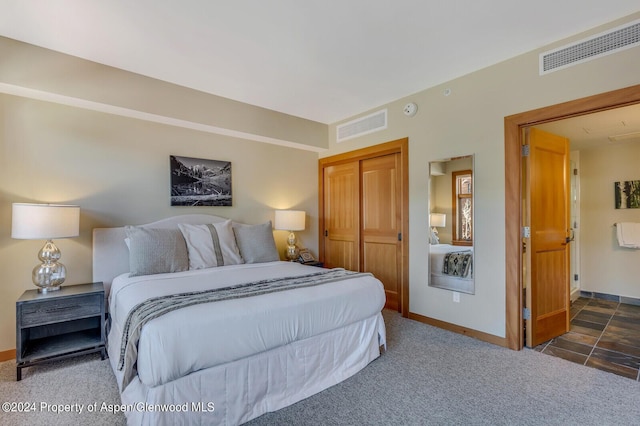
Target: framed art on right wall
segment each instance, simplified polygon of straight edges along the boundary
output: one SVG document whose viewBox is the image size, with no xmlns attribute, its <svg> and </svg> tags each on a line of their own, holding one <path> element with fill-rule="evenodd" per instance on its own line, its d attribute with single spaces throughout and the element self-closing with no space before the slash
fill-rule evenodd
<svg viewBox="0 0 640 426">
<path fill-rule="evenodd" d="M 640 180 L 635 180 L 633 181 L 627 181 L 615 182 L 614 186 L 615 196 L 615 208 L 617 209 L 640 208 Z"/>
</svg>

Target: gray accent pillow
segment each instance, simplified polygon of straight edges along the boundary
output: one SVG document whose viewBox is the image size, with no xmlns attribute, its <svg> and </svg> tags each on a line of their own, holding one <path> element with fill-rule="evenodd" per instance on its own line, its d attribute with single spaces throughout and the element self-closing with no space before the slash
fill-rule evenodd
<svg viewBox="0 0 640 426">
<path fill-rule="evenodd" d="M 257 225 L 249 225 L 234 223 L 233 228 L 240 253 L 246 263 L 259 263 L 276 261 L 280 260 L 274 239 L 271 220 L 265 223 Z"/>
<path fill-rule="evenodd" d="M 161 229 L 127 226 L 125 230 L 129 243 L 129 254 L 130 276 L 136 276 L 185 271 L 189 269 L 188 253 L 186 243 L 182 234 L 179 229 Z"/>
</svg>

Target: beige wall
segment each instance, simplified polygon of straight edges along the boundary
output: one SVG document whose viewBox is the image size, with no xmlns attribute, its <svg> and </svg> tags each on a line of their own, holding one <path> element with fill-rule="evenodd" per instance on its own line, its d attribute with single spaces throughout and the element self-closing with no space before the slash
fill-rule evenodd
<svg viewBox="0 0 640 426">
<path fill-rule="evenodd" d="M 216 96 L 81 59 L 6 38 L 0 36 L 0 92 L 11 93 L 14 87 L 39 94 L 64 96 L 70 101 L 80 100 L 83 106 L 91 108 L 105 105 L 151 115 L 186 121 L 195 125 L 220 127 L 225 129 L 293 143 L 322 150 L 327 146 L 327 125 Z"/>
<path fill-rule="evenodd" d="M 581 210 L 580 245 L 581 258 L 580 264 L 581 290 L 631 297 L 640 298 L 640 250 L 618 247 L 614 223 L 623 222 L 640 222 L 640 209 L 614 209 L 614 182 L 640 179 L 640 142 L 627 142 L 580 150 L 580 180 Z"/>
<path fill-rule="evenodd" d="M 505 335 L 505 213 L 504 117 L 514 114 L 624 87 L 640 84 L 640 46 L 542 76 L 538 72 L 538 53 L 639 18 L 639 13 L 624 19 L 487 68 L 382 106 L 388 109 L 388 129 L 336 144 L 334 123 L 329 129 L 329 151 L 320 155 L 327 156 L 405 137 L 409 137 L 410 311 L 419 314 L 502 337 Z M 475 154 L 475 256 L 474 267 L 476 295 L 461 294 L 461 303 L 453 303 L 450 292 L 427 286 L 428 270 L 428 162 L 467 154 Z M 417 103 L 419 110 L 414 117 L 403 116 L 402 107 L 409 101 Z M 445 96 L 445 89 L 451 89 L 450 96 Z M 377 110 L 362 112 L 363 116 Z"/>
<path fill-rule="evenodd" d="M 134 111 L 152 112 L 168 119 L 176 118 L 248 132 L 255 135 L 295 142 L 301 149 L 264 143 L 170 125 L 0 93 L 0 270 L 4 273 L 0 290 L 0 352 L 15 348 L 15 302 L 24 290 L 35 288 L 31 282 L 31 270 L 38 263 L 37 252 L 45 241 L 11 240 L 11 202 L 50 202 L 79 204 L 81 209 L 79 238 L 56 240 L 68 271 L 67 284 L 92 281 L 91 231 L 94 227 L 117 226 L 145 223 L 173 215 L 192 213 L 209 213 L 249 223 L 258 223 L 273 219 L 274 209 L 295 208 L 307 211 L 307 230 L 296 233 L 300 244 L 317 253 L 317 145 L 327 144 L 327 126 L 321 124 L 207 95 L 124 72 L 0 38 L 0 82 L 24 88 L 32 88 L 108 105 L 118 104 Z M 171 154 L 202 158 L 232 161 L 233 207 L 169 207 L 169 158 Z M 52 68 L 51 75 L 39 68 L 41 55 L 70 66 Z M 274 231 L 278 245 L 283 253 L 287 232 Z M 105 75 L 116 76 L 107 87 L 95 77 Z M 6 45 L 11 45 L 12 56 L 7 62 Z M 218 111 L 224 112 L 226 118 L 222 122 Z M 29 57 L 34 57 L 36 63 L 31 67 Z"/>
</svg>

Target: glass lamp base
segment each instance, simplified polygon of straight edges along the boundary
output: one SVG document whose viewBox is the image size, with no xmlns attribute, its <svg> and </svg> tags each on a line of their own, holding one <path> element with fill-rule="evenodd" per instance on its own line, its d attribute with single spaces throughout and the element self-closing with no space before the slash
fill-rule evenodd
<svg viewBox="0 0 640 426">
<path fill-rule="evenodd" d="M 288 245 L 287 246 L 286 256 L 289 261 L 294 261 L 298 258 L 299 251 L 296 245 L 295 246 L 296 240 L 295 233 L 291 232 L 290 233 L 287 240 Z"/>
<path fill-rule="evenodd" d="M 46 262 L 36 266 L 33 270 L 32 275 L 33 282 L 38 288 L 38 292 L 44 293 L 59 290 L 61 284 L 65 281 L 66 275 L 66 269 L 64 265 L 60 263 L 48 263 Z"/>
<path fill-rule="evenodd" d="M 51 287 L 46 287 L 38 288 L 37 291 L 38 293 L 45 294 L 52 292 L 59 291 L 61 287 L 59 286 L 55 286 Z"/>
<path fill-rule="evenodd" d="M 294 246 L 287 246 L 287 252 L 286 250 L 287 259 L 290 261 L 295 261 L 298 257 L 299 250 L 298 250 L 297 246 L 293 245 Z"/>
<path fill-rule="evenodd" d="M 38 292 L 43 293 L 60 290 L 60 285 L 66 280 L 66 267 L 61 263 L 56 262 L 61 256 L 59 249 L 49 239 L 39 253 L 38 256 L 42 263 L 34 268 L 32 272 L 32 281 L 38 288 Z"/>
</svg>

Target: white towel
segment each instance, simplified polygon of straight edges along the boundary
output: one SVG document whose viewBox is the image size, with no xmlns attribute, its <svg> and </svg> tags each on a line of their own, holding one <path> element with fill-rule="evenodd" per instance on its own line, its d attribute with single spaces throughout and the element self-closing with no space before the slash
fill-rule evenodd
<svg viewBox="0 0 640 426">
<path fill-rule="evenodd" d="M 640 248 L 640 223 L 625 222 L 623 223 L 616 223 L 618 243 L 620 247 L 633 248 Z"/>
</svg>

